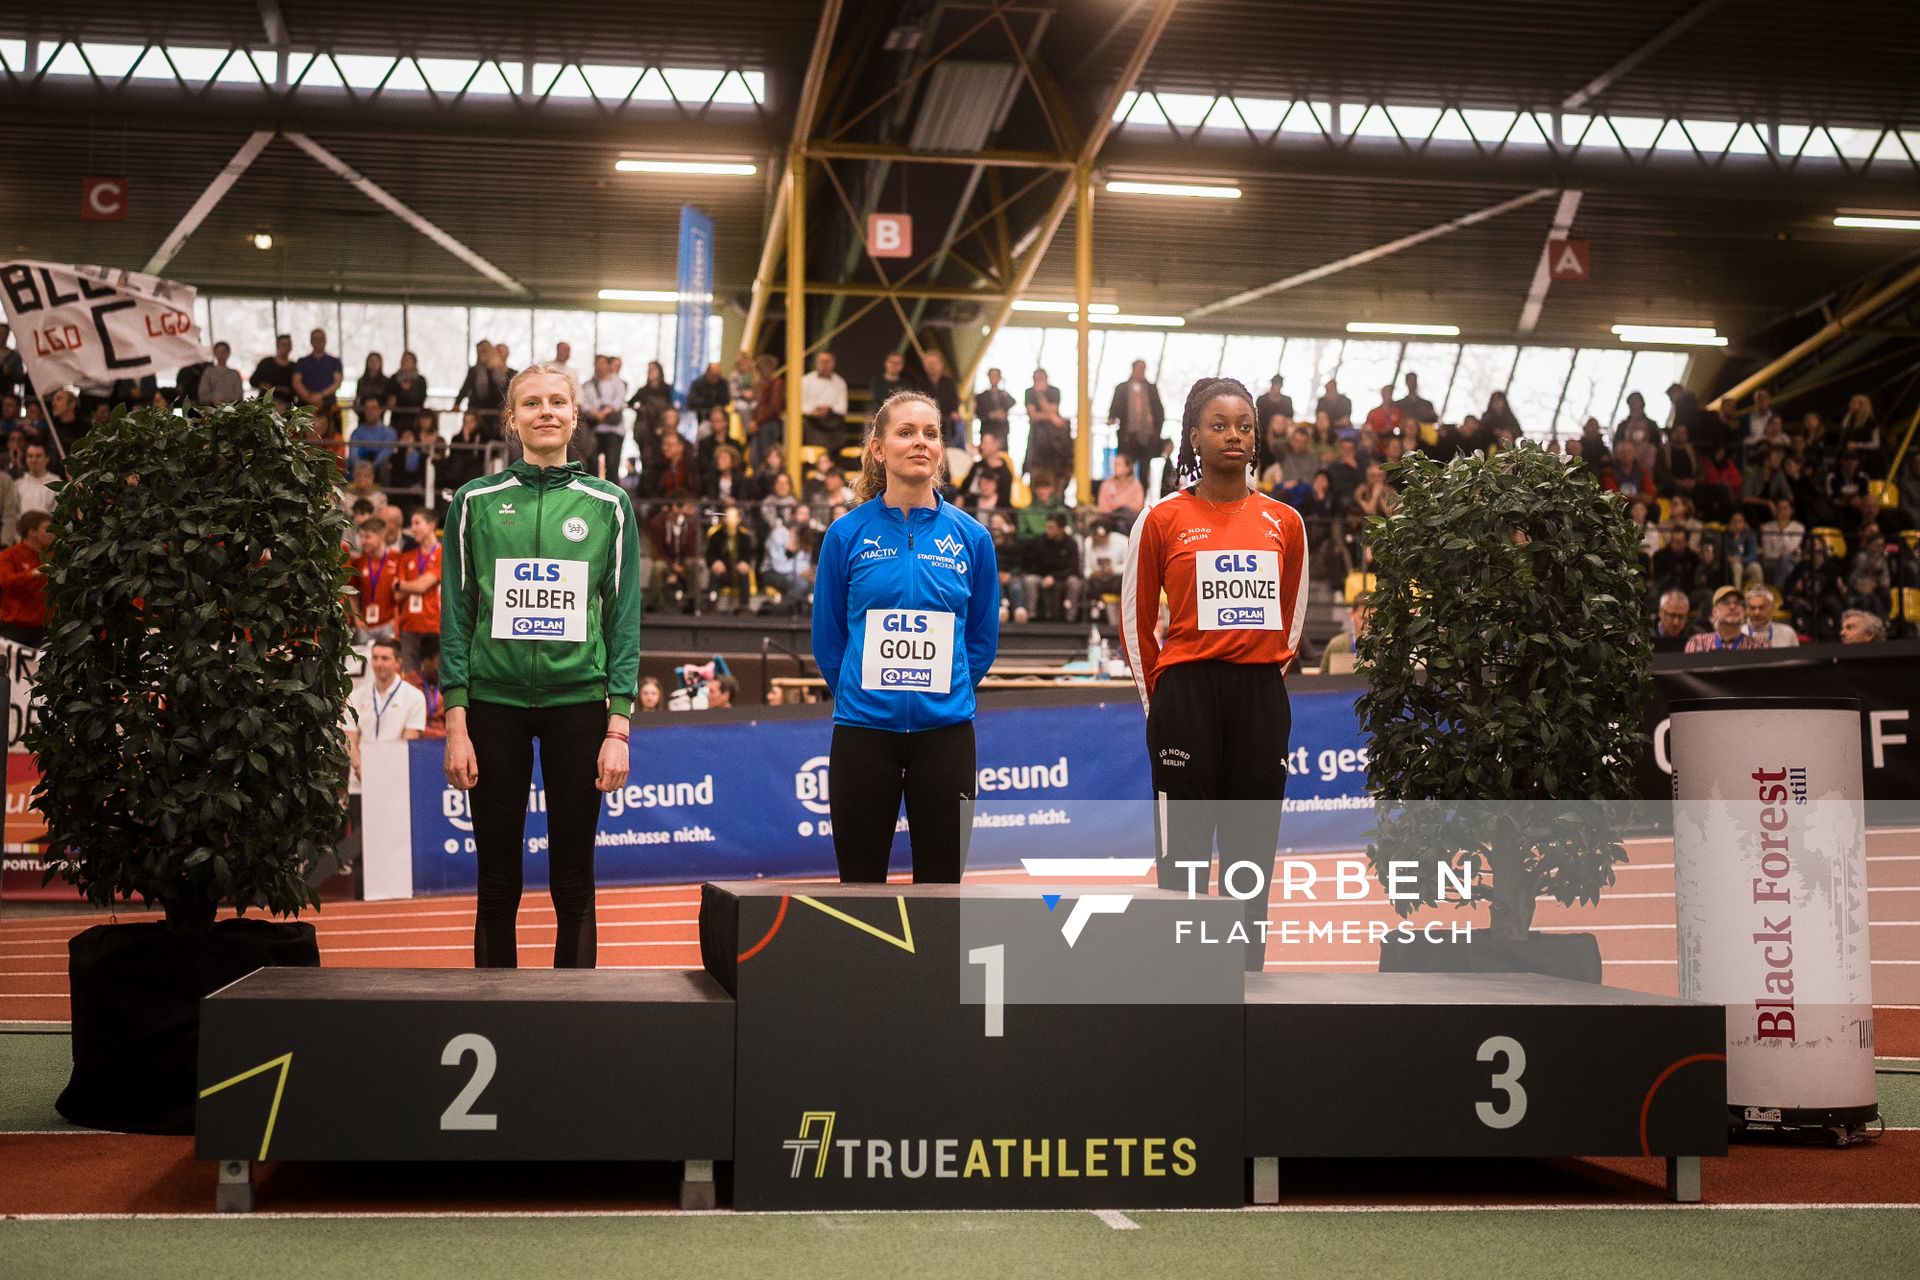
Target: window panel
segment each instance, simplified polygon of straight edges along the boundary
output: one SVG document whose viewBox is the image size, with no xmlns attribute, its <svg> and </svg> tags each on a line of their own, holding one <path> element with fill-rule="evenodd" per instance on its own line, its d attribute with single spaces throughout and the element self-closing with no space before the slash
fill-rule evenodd
<svg viewBox="0 0 1920 1280">
<path fill-rule="evenodd" d="M 657 358 L 662 319 L 671 319 L 658 313 L 606 311 L 598 314 L 598 341 L 602 352 L 622 359 L 622 376 L 631 390 L 645 384 L 647 362 Z"/>
<path fill-rule="evenodd" d="M 1434 405 L 1437 414 L 1446 397 L 1460 349 L 1457 343 L 1409 343 L 1405 345 L 1398 372 L 1398 395 L 1408 394 L 1406 380 L 1409 375 L 1417 377 L 1420 395 Z"/>
<path fill-rule="evenodd" d="M 468 313 L 465 307 L 410 305 L 406 312 L 406 347 L 417 354 L 420 372 L 427 382 L 429 406 L 449 407 L 473 361 L 473 349 L 469 341 Z M 443 423 L 443 434 L 451 435 L 457 428 L 457 422 Z"/>
<path fill-rule="evenodd" d="M 1596 419 L 1607 434 L 1618 419 L 1615 409 L 1622 399 L 1622 388 L 1632 356 L 1630 351 L 1619 349 L 1589 348 L 1578 352 L 1564 402 L 1554 425 L 1554 431 L 1557 437 L 1576 438 L 1583 433 L 1585 423 L 1589 417 Z"/>
<path fill-rule="evenodd" d="M 1285 379 L 1284 391 L 1293 398 L 1297 416 L 1310 423 L 1313 419 L 1316 405 L 1323 394 L 1325 381 L 1336 377 L 1343 340 L 1308 338 L 1287 340 L 1280 370 Z"/>
<path fill-rule="evenodd" d="M 541 309 L 534 312 L 532 359 L 549 362 L 555 359 L 557 343 L 566 342 L 572 348 L 568 363 L 580 379 L 591 379 L 594 350 L 595 316 L 592 311 L 562 311 Z"/>
<path fill-rule="evenodd" d="M 1347 340 L 1342 356 L 1339 377 L 1342 392 L 1353 402 L 1356 425 L 1379 402 L 1380 388 L 1394 383 L 1400 356 L 1401 343 L 1397 341 L 1363 341 Z"/>
<path fill-rule="evenodd" d="M 1516 348 L 1510 345 L 1485 345 L 1469 344 L 1462 347 L 1458 366 L 1441 410 L 1443 421 L 1457 423 L 1469 415 L 1479 416 L 1484 410 L 1493 391 L 1506 389 L 1513 366 Z"/>
<path fill-rule="evenodd" d="M 311 351 L 310 332 L 317 327 L 326 331 L 328 341 L 327 350 L 338 357 L 339 323 L 338 306 L 334 301 L 318 302 L 298 300 L 281 300 L 277 311 L 279 331 L 290 335 L 293 342 L 293 359 L 299 359 Z"/>
<path fill-rule="evenodd" d="M 1196 380 L 1221 376 L 1223 338 L 1218 334 L 1190 333 L 1173 333 L 1167 335 L 1156 381 L 1169 422 L 1177 423 L 1181 417 L 1186 399 Z"/>
<path fill-rule="evenodd" d="M 532 309 L 525 308 L 502 308 L 476 307 L 470 311 L 470 327 L 475 343 L 483 338 L 498 345 L 504 343 L 509 347 L 507 362 L 509 367 L 518 370 L 535 361 Z"/>
<path fill-rule="evenodd" d="M 341 332 L 333 349 L 345 365 L 341 398 L 350 400 L 357 395 L 357 387 L 369 354 L 378 353 L 382 358 L 383 371 L 390 376 L 399 366 L 399 356 L 404 347 L 404 307 L 399 304 L 371 304 L 342 302 L 339 307 Z"/>
<path fill-rule="evenodd" d="M 1634 353 L 1618 416 L 1625 415 L 1624 395 L 1638 390 L 1646 400 L 1648 417 L 1665 424 L 1671 419 L 1671 406 L 1665 395 L 1667 387 L 1675 383 L 1684 383 L 1691 358 L 1690 354 L 1682 352 L 1643 350 Z"/>
<path fill-rule="evenodd" d="M 1271 379 L 1280 369 L 1284 338 L 1231 334 L 1227 339 L 1221 361 L 1223 374 L 1243 381 L 1256 396 L 1267 393 Z"/>
<path fill-rule="evenodd" d="M 276 331 L 274 323 L 274 303 L 268 299 L 244 298 L 216 298 L 207 300 L 210 309 L 213 340 L 228 342 L 232 352 L 230 364 L 247 379 L 260 359 L 272 354 Z"/>
<path fill-rule="evenodd" d="M 1507 390 L 1509 407 L 1520 424 L 1523 433 L 1530 433 L 1535 440 L 1545 438 L 1549 434 L 1574 355 L 1573 348 L 1528 347 L 1523 349 Z"/>
</svg>

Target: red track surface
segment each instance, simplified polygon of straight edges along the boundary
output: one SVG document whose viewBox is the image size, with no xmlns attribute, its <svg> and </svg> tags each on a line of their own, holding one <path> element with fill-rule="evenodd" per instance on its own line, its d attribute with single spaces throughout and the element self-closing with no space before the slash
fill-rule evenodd
<svg viewBox="0 0 1920 1280">
<path fill-rule="evenodd" d="M 1599 937 L 1608 984 L 1669 995 L 1676 990 L 1672 852 L 1666 841 L 1630 842 L 1628 862 L 1597 908 L 1568 908 L 1542 901 L 1535 927 L 1554 931 L 1593 931 Z M 1890 831 L 1871 834 L 1868 844 L 1871 939 L 1880 1054 L 1920 1057 L 1920 831 Z M 340 967 L 465 967 L 471 964 L 474 901 L 464 896 L 392 902 L 334 902 L 310 917 L 317 929 L 324 965 Z M 598 897 L 599 960 L 602 968 L 698 968 L 698 885 L 603 888 Z M 66 939 L 107 918 L 97 914 L 31 914 L 0 918 L 0 1021 L 64 1021 L 67 1015 Z M 1275 900 L 1270 916 L 1277 929 L 1290 922 L 1396 920 L 1377 883 L 1364 901 L 1334 901 L 1329 878 L 1318 887 L 1318 899 Z M 1375 945 L 1304 942 L 1268 946 L 1270 971 L 1365 971 L 1378 965 Z M 549 965 L 556 925 L 544 892 L 528 891 L 520 912 L 520 963 L 528 968 Z M 1467 918 L 1484 927 L 1485 912 L 1448 910 L 1431 916 L 1443 924 Z M 969 881 L 1021 881 L 1018 870 L 970 874 Z M 1309 855 L 1330 879 L 1336 855 Z M 118 920 L 153 919 L 151 912 L 122 912 Z"/>
</svg>

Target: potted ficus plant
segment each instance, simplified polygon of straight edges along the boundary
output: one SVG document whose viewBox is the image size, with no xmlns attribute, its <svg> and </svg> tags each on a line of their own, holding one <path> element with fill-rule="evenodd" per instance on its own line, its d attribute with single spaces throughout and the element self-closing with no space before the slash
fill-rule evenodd
<svg viewBox="0 0 1920 1280">
<path fill-rule="evenodd" d="M 1470 900 L 1490 902 L 1490 925 L 1467 939 L 1389 941 L 1382 946 L 1381 968 L 1540 972 L 1600 981 L 1600 955 L 1593 935 L 1533 932 L 1535 902 L 1542 894 L 1566 905 L 1595 903 L 1626 856 L 1620 837 L 1643 741 L 1651 653 L 1635 565 L 1636 531 L 1618 495 L 1604 491 L 1584 464 L 1525 444 L 1492 454 L 1466 454 L 1444 465 L 1417 453 L 1392 469 L 1404 492 L 1393 515 L 1370 522 L 1376 584 L 1358 657 L 1370 683 L 1357 708 L 1370 742 L 1368 777 L 1377 812 L 1368 855 L 1384 884 L 1396 864 L 1399 914 L 1461 897 L 1454 885 L 1465 882 Z"/>
<path fill-rule="evenodd" d="M 341 726 L 350 638 L 343 609 L 345 518 L 333 501 L 338 459 L 298 439 L 299 427 L 258 401 L 172 413 L 146 409 L 94 425 L 69 456 L 45 568 L 49 626 L 36 680 L 36 719 L 24 738 L 42 773 L 33 801 L 49 826 L 50 868 L 100 906 L 135 900 L 164 909 L 163 921 L 96 925 L 70 940 L 74 1073 L 56 1105 L 71 1121 L 94 1127 L 149 1132 L 191 1132 L 199 998 L 263 965 L 318 965 L 313 926 L 250 916 L 292 916 L 318 901 L 306 875 L 339 834 L 346 757 Z"/>
</svg>

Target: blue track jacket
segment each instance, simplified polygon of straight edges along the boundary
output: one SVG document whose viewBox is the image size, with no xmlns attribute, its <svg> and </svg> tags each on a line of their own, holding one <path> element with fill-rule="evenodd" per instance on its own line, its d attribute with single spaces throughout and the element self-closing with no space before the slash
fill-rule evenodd
<svg viewBox="0 0 1920 1280">
<path fill-rule="evenodd" d="M 933 508 L 897 509 L 875 496 L 829 525 L 820 547 L 811 631 L 814 657 L 835 698 L 835 723 L 900 732 L 940 728 L 973 719 L 976 688 L 997 654 L 1000 595 L 997 560 L 990 535 L 974 518 L 941 498 Z"/>
</svg>

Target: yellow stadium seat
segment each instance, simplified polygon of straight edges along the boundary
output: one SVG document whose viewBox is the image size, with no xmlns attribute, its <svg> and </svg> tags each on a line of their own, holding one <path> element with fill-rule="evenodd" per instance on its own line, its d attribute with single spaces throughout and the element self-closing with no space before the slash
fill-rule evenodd
<svg viewBox="0 0 1920 1280">
<path fill-rule="evenodd" d="M 1874 495 L 1883 506 L 1898 506 L 1898 498 L 1893 485 L 1885 480 L 1870 480 L 1867 485 L 1868 491 Z"/>
<path fill-rule="evenodd" d="M 1827 546 L 1830 554 L 1840 556 L 1845 554 L 1846 546 L 1843 534 L 1837 527 L 1827 526 L 1819 526 L 1811 530 L 1812 535 L 1820 538 Z"/>
<path fill-rule="evenodd" d="M 1656 523 L 1665 523 L 1670 519 L 1671 511 L 1671 500 L 1666 497 L 1659 497 L 1657 501 L 1657 510 Z"/>
<path fill-rule="evenodd" d="M 1362 594 L 1370 594 L 1376 587 L 1376 575 L 1360 571 L 1348 573 L 1343 588 L 1343 600 L 1351 602 Z"/>
</svg>

